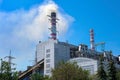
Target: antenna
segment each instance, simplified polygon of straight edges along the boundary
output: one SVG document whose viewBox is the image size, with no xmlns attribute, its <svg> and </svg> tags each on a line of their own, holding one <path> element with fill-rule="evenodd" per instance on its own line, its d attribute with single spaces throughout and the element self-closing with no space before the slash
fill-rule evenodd
<svg viewBox="0 0 120 80">
<path fill-rule="evenodd" d="M 56 18 L 56 12 L 52 12 L 50 13 L 52 14 L 47 16 L 51 18 L 49 19 L 51 23 L 51 28 L 48 29 L 52 32 L 51 33 L 50 36 L 51 34 L 51 39 L 56 40 L 57 39 L 56 35 L 57 37 L 57 33 L 56 26 L 57 20 L 60 20 Z"/>
</svg>

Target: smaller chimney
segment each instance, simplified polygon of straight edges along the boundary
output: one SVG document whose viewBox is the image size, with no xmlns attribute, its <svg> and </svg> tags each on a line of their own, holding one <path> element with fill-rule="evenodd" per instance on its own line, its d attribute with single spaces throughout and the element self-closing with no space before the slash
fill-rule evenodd
<svg viewBox="0 0 120 80">
<path fill-rule="evenodd" d="M 90 40 L 91 46 L 91 50 L 95 50 L 94 41 L 94 30 L 92 29 L 90 29 Z"/>
</svg>

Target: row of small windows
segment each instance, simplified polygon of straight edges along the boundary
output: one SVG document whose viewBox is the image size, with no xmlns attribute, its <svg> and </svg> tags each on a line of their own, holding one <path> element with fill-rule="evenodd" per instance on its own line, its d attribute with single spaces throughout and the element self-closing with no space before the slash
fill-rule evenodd
<svg viewBox="0 0 120 80">
<path fill-rule="evenodd" d="M 50 73 L 50 54 L 46 54 L 46 61 L 47 65 L 46 63 L 46 70 L 47 68 L 46 73 Z M 46 53 L 50 53 L 50 49 L 48 49 L 47 48 Z"/>
<path fill-rule="evenodd" d="M 50 73 L 50 64 L 46 64 L 46 70 L 47 68 L 46 73 Z"/>
</svg>

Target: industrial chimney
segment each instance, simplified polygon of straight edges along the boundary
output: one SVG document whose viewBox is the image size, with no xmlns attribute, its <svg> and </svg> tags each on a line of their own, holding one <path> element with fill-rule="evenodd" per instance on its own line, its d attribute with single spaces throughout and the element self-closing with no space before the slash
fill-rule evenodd
<svg viewBox="0 0 120 80">
<path fill-rule="evenodd" d="M 57 39 L 56 35 L 57 36 L 56 24 L 58 19 L 56 17 L 56 12 L 52 12 L 50 13 L 52 14 L 47 16 L 51 18 L 49 19 L 51 23 L 51 25 L 50 29 L 51 33 L 50 32 L 51 39 L 56 40 Z"/>
<path fill-rule="evenodd" d="M 92 29 L 90 29 L 90 40 L 91 46 L 91 50 L 95 50 L 94 39 L 94 30 Z"/>
</svg>

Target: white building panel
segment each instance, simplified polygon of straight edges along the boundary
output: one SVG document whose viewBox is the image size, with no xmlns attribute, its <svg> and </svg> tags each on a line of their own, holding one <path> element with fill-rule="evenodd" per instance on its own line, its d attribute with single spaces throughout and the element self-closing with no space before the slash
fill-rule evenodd
<svg viewBox="0 0 120 80">
<path fill-rule="evenodd" d="M 98 65 L 97 60 L 94 60 L 89 58 L 79 57 L 80 58 L 75 58 L 68 60 L 71 62 L 77 62 L 77 64 L 78 66 L 83 68 L 84 69 L 89 71 L 91 75 L 92 74 L 96 74 L 98 68 L 97 65 Z"/>
<path fill-rule="evenodd" d="M 39 43 L 37 46 L 36 53 L 37 51 L 37 61 L 39 61 L 43 59 L 44 59 L 44 75 L 49 75 L 50 77 L 51 73 L 51 69 L 54 69 L 57 64 L 61 61 L 64 60 L 64 61 L 68 61 L 70 58 L 70 48 L 74 46 L 67 43 L 59 42 L 57 40 L 53 40 L 51 39 L 45 42 Z"/>
</svg>

